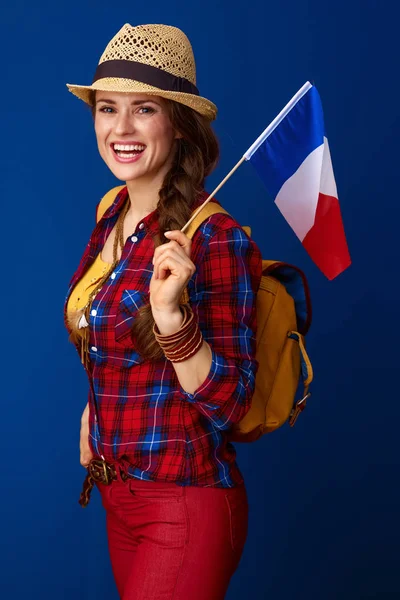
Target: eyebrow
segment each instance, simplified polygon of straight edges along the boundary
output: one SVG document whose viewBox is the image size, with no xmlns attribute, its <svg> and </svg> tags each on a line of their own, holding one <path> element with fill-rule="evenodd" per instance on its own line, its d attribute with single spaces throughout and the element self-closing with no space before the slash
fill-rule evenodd
<svg viewBox="0 0 400 600">
<path fill-rule="evenodd" d="M 156 104 L 160 106 L 161 105 L 157 102 L 152 100 L 135 100 L 131 102 L 131 105 L 139 105 L 148 103 L 152 103 Z M 109 104 L 116 105 L 117 103 L 116 101 L 109 99 L 102 98 L 98 100 L 96 100 L 96 106 L 98 102 L 103 102 Z"/>
</svg>

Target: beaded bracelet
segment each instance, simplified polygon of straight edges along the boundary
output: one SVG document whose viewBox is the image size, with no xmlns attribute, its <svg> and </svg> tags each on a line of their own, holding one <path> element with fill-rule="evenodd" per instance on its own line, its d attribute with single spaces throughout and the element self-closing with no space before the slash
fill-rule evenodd
<svg viewBox="0 0 400 600">
<path fill-rule="evenodd" d="M 182 362 L 195 354 L 201 346 L 203 339 L 201 332 L 196 321 L 195 321 L 193 312 L 189 305 L 181 305 L 180 308 L 184 315 L 182 323 L 178 331 L 169 335 L 161 335 L 155 323 L 153 327 L 153 332 L 156 339 L 164 353 L 165 357 L 172 362 Z"/>
</svg>

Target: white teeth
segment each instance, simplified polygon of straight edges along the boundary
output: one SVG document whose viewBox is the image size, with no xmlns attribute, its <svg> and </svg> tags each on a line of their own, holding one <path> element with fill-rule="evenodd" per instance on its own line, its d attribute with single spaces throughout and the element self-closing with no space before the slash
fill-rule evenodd
<svg viewBox="0 0 400 600">
<path fill-rule="evenodd" d="M 114 150 L 123 151 L 141 151 L 145 149 L 145 146 L 141 145 L 128 145 L 114 144 Z"/>
</svg>

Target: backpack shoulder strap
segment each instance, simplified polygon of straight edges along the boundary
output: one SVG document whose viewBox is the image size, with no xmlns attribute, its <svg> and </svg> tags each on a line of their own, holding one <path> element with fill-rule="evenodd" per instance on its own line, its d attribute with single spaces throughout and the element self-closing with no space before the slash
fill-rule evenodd
<svg viewBox="0 0 400 600">
<path fill-rule="evenodd" d="M 111 205 L 114 201 L 117 195 L 125 186 L 116 186 L 108 191 L 103 197 L 98 205 L 97 210 L 97 221 L 98 223 L 106 211 Z"/>
<path fill-rule="evenodd" d="M 269 260 L 262 260 L 262 272 L 263 276 L 271 276 L 284 285 L 287 291 L 293 298 L 295 303 L 295 307 L 299 330 L 302 335 L 306 335 L 311 325 L 312 311 L 310 295 L 308 283 L 305 275 L 302 270 L 297 267 L 281 261 Z"/>
<path fill-rule="evenodd" d="M 224 208 L 215 202 L 211 201 L 204 206 L 200 212 L 190 224 L 188 228 L 185 233 L 191 240 L 197 230 L 205 220 L 209 218 L 211 215 L 221 213 L 230 215 Z"/>
<path fill-rule="evenodd" d="M 211 201 L 205 205 L 199 213 L 190 224 L 188 228 L 185 233 L 189 239 L 192 239 L 195 233 L 204 221 L 212 215 L 220 213 L 229 214 L 223 207 L 215 202 Z M 187 287 L 185 287 L 182 293 L 180 301 L 181 304 L 185 304 L 189 303 L 189 295 Z"/>
</svg>

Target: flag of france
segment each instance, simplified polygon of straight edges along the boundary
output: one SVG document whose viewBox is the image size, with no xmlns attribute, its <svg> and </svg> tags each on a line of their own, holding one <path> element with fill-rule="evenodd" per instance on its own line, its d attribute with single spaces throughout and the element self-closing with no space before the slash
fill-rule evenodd
<svg viewBox="0 0 400 600">
<path fill-rule="evenodd" d="M 350 265 L 351 261 L 344 231 L 328 142 L 325 132 L 323 112 L 320 97 L 316 88 L 307 82 L 285 108 L 247 151 L 244 158 L 252 163 L 273 198 L 277 206 L 313 260 L 328 279 L 332 280 Z"/>
</svg>

